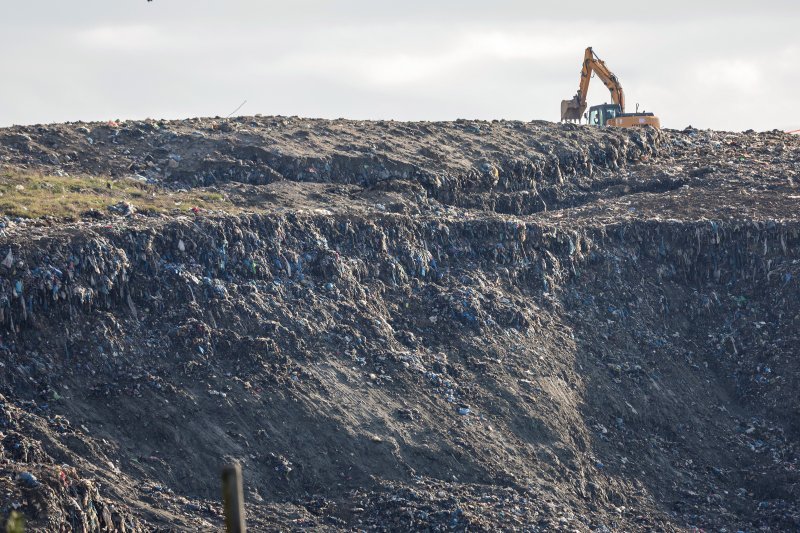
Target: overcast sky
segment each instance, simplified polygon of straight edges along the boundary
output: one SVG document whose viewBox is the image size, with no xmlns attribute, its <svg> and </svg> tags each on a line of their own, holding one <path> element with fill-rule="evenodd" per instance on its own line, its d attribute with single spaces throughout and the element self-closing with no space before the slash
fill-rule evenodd
<svg viewBox="0 0 800 533">
<path fill-rule="evenodd" d="M 622 81 L 631 111 L 637 103 L 660 116 L 664 127 L 696 127 L 735 130 L 800 129 L 800 0 L 726 1 L 571 1 L 535 2 L 531 0 L 280 0 L 0 0 L 0 126 L 67 121 L 229 115 L 244 99 L 248 101 L 238 114 L 273 114 L 333 118 L 432 120 L 463 118 L 559 120 L 559 103 L 576 92 L 583 51 L 590 44 Z M 589 92 L 590 105 L 610 101 L 608 90 L 595 78 Z"/>
</svg>

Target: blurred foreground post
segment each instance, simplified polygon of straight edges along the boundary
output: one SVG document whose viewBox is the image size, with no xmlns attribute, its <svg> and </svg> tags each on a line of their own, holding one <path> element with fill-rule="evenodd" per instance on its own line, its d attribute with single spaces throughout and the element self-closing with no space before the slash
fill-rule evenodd
<svg viewBox="0 0 800 533">
<path fill-rule="evenodd" d="M 222 474 L 223 496 L 226 530 L 229 533 L 246 533 L 244 506 L 243 489 L 241 466 L 237 463 L 223 466 Z"/>
</svg>

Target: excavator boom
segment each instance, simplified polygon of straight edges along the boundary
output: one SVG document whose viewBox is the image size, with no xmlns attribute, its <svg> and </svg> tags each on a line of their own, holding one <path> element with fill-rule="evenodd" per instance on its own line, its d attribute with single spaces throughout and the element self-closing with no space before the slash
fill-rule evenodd
<svg viewBox="0 0 800 533">
<path fill-rule="evenodd" d="M 561 107 L 562 115 L 560 119 L 570 121 L 579 121 L 586 109 L 589 84 L 593 73 L 597 75 L 610 91 L 613 103 L 619 105 L 621 112 L 624 112 L 625 97 L 620 81 L 608 68 L 605 64 L 593 51 L 592 47 L 586 47 L 581 72 L 581 77 L 578 92 L 571 100 L 564 100 Z"/>
<path fill-rule="evenodd" d="M 625 98 L 621 83 L 618 79 L 608 68 L 605 64 L 593 51 L 590 46 L 586 51 L 582 73 L 581 85 L 584 100 L 586 99 L 591 71 L 594 71 L 609 90 L 611 94 L 612 102 L 620 106 L 620 112 L 625 113 Z"/>
</svg>

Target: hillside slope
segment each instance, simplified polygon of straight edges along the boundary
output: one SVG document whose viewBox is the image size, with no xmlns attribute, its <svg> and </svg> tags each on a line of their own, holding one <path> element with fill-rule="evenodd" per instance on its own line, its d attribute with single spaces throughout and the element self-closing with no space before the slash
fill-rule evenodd
<svg viewBox="0 0 800 533">
<path fill-rule="evenodd" d="M 599 531 L 720 529 L 785 531 L 800 528 L 798 453 L 800 444 L 800 219 L 800 139 L 780 133 L 593 129 L 540 122 L 399 123 L 247 116 L 243 118 L 35 126 L 0 129 L 0 200 L 8 211 L 0 235 L 0 317 L 3 513 L 19 510 L 33 526 L 51 530 L 204 530 L 220 527 L 219 466 L 235 459 L 244 467 L 248 518 L 254 528 Z M 61 208 L 74 194 L 86 199 L 85 210 Z"/>
</svg>

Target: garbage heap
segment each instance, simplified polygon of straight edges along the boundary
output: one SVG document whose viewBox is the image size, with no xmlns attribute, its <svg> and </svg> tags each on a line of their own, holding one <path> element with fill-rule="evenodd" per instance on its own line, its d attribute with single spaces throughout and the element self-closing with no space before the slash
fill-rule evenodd
<svg viewBox="0 0 800 533">
<path fill-rule="evenodd" d="M 798 496 L 800 296 L 800 222 L 797 215 L 800 139 L 779 133 L 594 129 L 545 123 L 459 121 L 451 123 L 325 121 L 278 117 L 14 127 L 0 132 L 2 171 L 145 181 L 164 193 L 194 189 L 226 195 L 236 209 L 145 213 L 118 208 L 72 220 L 4 218 L 0 242 L 0 336 L 2 355 L 2 511 L 19 513 L 37 528 L 85 531 L 219 528 L 219 465 L 233 460 L 243 464 L 248 518 L 255 529 L 279 528 L 590 531 L 707 529 L 790 530 L 800 527 Z"/>
</svg>

